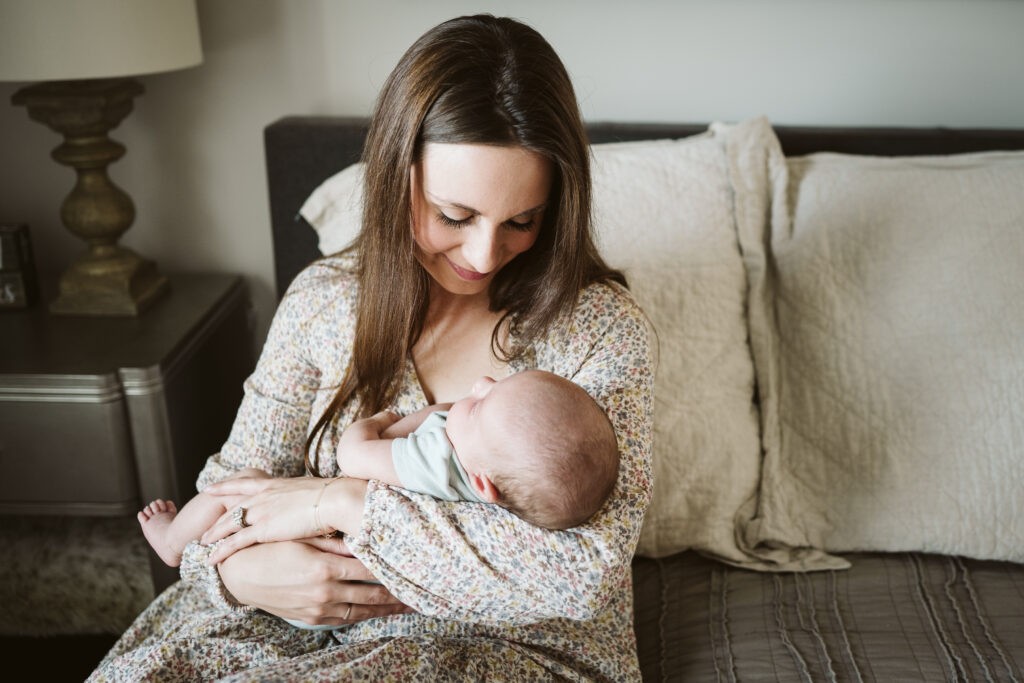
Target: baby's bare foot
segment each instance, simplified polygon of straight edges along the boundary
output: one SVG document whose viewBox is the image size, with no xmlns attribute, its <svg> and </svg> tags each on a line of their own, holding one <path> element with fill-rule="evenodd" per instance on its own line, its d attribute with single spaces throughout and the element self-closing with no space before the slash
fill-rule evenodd
<svg viewBox="0 0 1024 683">
<path fill-rule="evenodd" d="M 161 559 L 169 566 L 176 567 L 180 565 L 181 555 L 170 548 L 167 541 L 168 528 L 178 513 L 174 502 L 157 499 L 141 510 L 137 516 L 146 539 Z"/>
</svg>

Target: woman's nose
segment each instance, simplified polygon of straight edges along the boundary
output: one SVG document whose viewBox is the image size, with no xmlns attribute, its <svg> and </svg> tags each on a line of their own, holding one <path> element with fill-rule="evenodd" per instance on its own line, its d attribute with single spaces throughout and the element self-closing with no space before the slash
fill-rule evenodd
<svg viewBox="0 0 1024 683">
<path fill-rule="evenodd" d="M 489 273 L 496 268 L 500 262 L 501 246 L 499 233 L 493 227 L 481 225 L 472 230 L 463 246 L 463 254 L 467 264 L 480 273 Z"/>
</svg>

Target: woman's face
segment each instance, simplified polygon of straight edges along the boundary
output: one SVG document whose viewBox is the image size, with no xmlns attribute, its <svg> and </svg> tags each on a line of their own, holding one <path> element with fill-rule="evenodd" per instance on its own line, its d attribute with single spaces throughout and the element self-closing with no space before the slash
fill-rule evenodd
<svg viewBox="0 0 1024 683">
<path fill-rule="evenodd" d="M 455 295 L 478 295 L 487 292 L 496 273 L 515 257 L 531 248 L 537 239 L 550 192 L 552 174 L 551 163 L 540 155 L 515 146 L 427 143 L 420 158 L 411 170 L 412 194 L 412 227 L 418 260 L 442 289 Z"/>
</svg>

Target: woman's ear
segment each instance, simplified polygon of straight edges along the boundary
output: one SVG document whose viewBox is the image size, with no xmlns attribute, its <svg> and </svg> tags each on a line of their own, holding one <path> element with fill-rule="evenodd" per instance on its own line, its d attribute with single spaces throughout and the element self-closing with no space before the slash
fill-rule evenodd
<svg viewBox="0 0 1024 683">
<path fill-rule="evenodd" d="M 500 493 L 489 477 L 485 474 L 470 473 L 470 484 L 479 497 L 483 500 L 489 503 L 497 503 L 500 499 Z"/>
</svg>

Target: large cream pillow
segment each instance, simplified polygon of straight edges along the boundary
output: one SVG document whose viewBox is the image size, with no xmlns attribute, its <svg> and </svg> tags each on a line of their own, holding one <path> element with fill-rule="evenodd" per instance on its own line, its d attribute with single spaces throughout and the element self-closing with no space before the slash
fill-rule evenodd
<svg viewBox="0 0 1024 683">
<path fill-rule="evenodd" d="M 754 372 L 748 344 L 745 313 L 746 277 L 736 235 L 737 221 L 763 222 L 769 164 L 766 149 L 779 147 L 767 120 L 759 119 L 732 126 L 717 125 L 703 135 L 682 139 L 594 145 L 593 152 L 594 219 L 599 247 L 612 266 L 625 270 L 633 292 L 656 328 L 659 357 L 656 378 L 654 453 L 654 495 L 637 553 L 660 557 L 692 547 L 740 565 L 751 559 L 736 543 L 736 520 L 754 510 L 761 456 L 757 414 L 754 404 Z M 309 199 L 300 213 L 318 230 L 321 251 L 326 254 L 346 246 L 358 231 L 362 166 L 357 164 L 327 180 Z M 772 163 L 785 166 L 780 153 L 772 156 Z M 752 225 L 747 230 L 765 230 Z"/>
<path fill-rule="evenodd" d="M 768 244 L 768 273 L 752 273 L 752 286 L 762 286 L 768 295 L 751 299 L 752 335 L 764 421 L 765 462 L 757 516 L 744 533 L 752 549 L 779 552 L 809 547 L 832 551 L 919 551 L 1024 561 L 1024 192 L 1024 153 L 990 153 L 944 157 L 876 158 L 821 154 L 789 160 L 789 190 L 779 201 L 769 236 L 745 235 L 743 249 L 756 253 Z"/>
<path fill-rule="evenodd" d="M 654 326 L 658 348 L 655 390 L 654 450 L 654 496 L 636 552 L 657 558 L 691 547 L 739 564 L 749 559 L 735 542 L 736 517 L 745 508 L 753 509 L 761 459 L 751 360 L 745 318 L 746 278 L 736 234 L 736 203 L 763 190 L 767 172 L 765 164 L 740 162 L 734 171 L 745 174 L 750 187 L 736 187 L 730 162 L 730 145 L 763 150 L 773 136 L 769 123 L 761 118 L 735 127 L 716 126 L 706 134 L 684 139 L 597 145 L 593 148 L 594 215 L 599 248 L 611 265 L 625 271 L 632 291 Z"/>
</svg>

